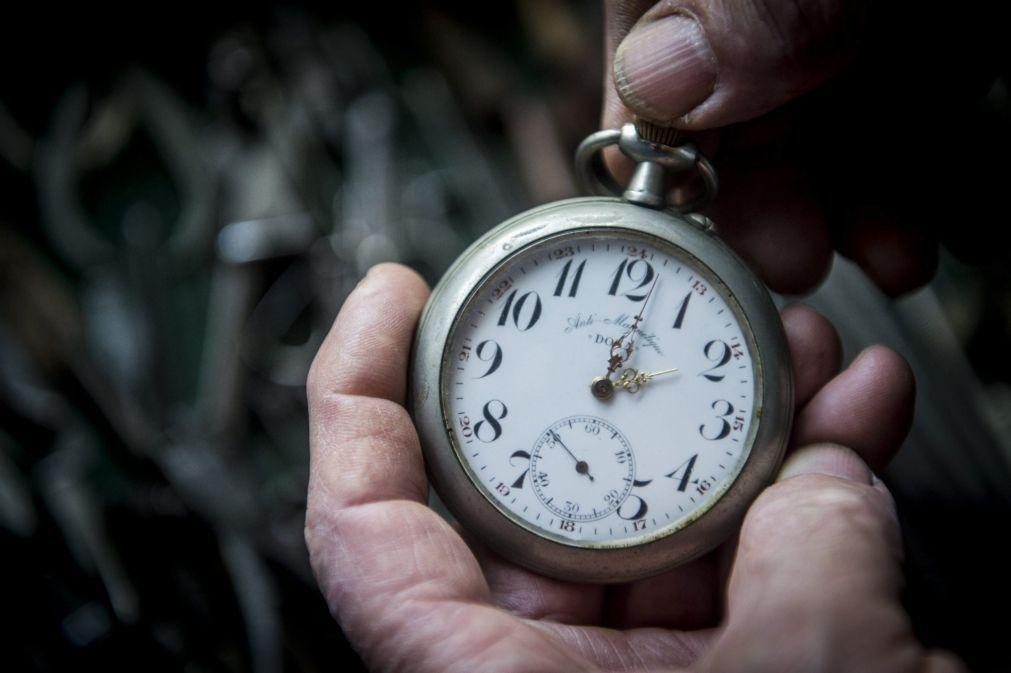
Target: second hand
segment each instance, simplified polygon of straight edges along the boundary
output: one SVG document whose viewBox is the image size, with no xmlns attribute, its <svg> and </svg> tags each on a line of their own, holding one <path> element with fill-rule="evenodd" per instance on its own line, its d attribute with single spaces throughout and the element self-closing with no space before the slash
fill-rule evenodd
<svg viewBox="0 0 1011 673">
<path fill-rule="evenodd" d="M 584 474 L 589 478 L 591 482 L 595 481 L 594 477 L 589 473 L 589 467 L 587 462 L 578 459 L 573 453 L 564 443 L 558 434 L 553 430 L 551 430 L 551 436 L 576 462 L 576 469 L 577 473 Z"/>
</svg>

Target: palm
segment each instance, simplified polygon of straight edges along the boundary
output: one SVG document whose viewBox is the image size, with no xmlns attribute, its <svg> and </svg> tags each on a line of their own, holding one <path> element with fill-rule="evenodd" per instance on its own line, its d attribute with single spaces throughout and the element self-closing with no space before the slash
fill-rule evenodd
<svg viewBox="0 0 1011 673">
<path fill-rule="evenodd" d="M 346 632 L 372 668 L 423 671 L 641 669 L 692 664 L 725 629 L 724 603 L 745 615 L 750 571 L 733 567 L 734 552 L 726 545 L 693 563 L 660 576 L 622 585 L 606 586 L 575 584 L 546 578 L 506 562 L 462 535 L 426 506 L 428 487 L 416 432 L 403 403 L 411 335 L 428 292 L 423 282 L 406 268 L 389 265 L 375 269 L 348 300 L 315 361 L 308 386 L 311 416 L 312 469 L 306 535 L 320 585 Z M 873 467 L 885 464 L 900 443 L 911 415 L 912 381 L 902 360 L 886 349 L 873 349 L 840 374 L 838 340 L 828 323 L 806 308 L 792 308 L 783 314 L 797 373 L 797 407 L 793 445 L 832 441 L 852 447 Z M 775 535 L 784 512 L 764 515 L 753 507 L 741 538 L 742 549 L 751 537 Z M 800 513 L 806 512 L 804 490 L 791 495 L 785 481 L 765 511 L 792 497 Z M 908 639 L 906 621 L 897 619 L 888 627 Z M 885 555 L 879 564 L 888 568 L 895 560 Z"/>
</svg>

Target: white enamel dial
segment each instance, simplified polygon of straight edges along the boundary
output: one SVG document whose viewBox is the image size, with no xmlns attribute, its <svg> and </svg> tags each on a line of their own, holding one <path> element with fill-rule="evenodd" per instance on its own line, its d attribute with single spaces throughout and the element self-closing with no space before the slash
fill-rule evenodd
<svg viewBox="0 0 1011 673">
<path fill-rule="evenodd" d="M 472 481 L 496 508 L 522 527 L 564 544 L 592 547 L 627 547 L 676 532 L 709 509 L 734 481 L 750 454 L 760 373 L 753 365 L 754 339 L 735 299 L 707 268 L 683 251 L 631 233 L 585 233 L 553 239 L 517 252 L 485 280 L 459 313 L 445 352 L 441 382 L 443 412 L 456 451 Z M 627 386 L 617 385 L 608 400 L 592 393 L 590 384 L 599 376 L 619 385 L 624 371 Z"/>
</svg>

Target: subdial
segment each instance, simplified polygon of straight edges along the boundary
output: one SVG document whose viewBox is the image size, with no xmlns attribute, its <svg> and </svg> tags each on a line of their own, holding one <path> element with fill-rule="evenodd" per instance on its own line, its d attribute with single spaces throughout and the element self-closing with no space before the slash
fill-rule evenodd
<svg viewBox="0 0 1011 673">
<path fill-rule="evenodd" d="M 562 518 L 575 521 L 590 521 L 600 519 L 614 512 L 629 494 L 633 486 L 635 472 L 634 455 L 628 440 L 611 423 L 592 416 L 572 416 L 555 422 L 537 438 L 531 453 L 530 474 L 534 492 L 546 509 Z"/>
</svg>

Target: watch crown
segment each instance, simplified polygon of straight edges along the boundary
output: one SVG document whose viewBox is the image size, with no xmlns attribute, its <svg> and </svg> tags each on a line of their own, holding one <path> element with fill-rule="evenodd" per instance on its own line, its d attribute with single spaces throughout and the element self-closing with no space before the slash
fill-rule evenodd
<svg viewBox="0 0 1011 673">
<path fill-rule="evenodd" d="M 654 144 L 672 148 L 677 146 L 677 142 L 682 133 L 680 129 L 673 127 L 663 126 L 647 120 L 637 117 L 632 121 L 637 133 L 642 140 Z"/>
</svg>

